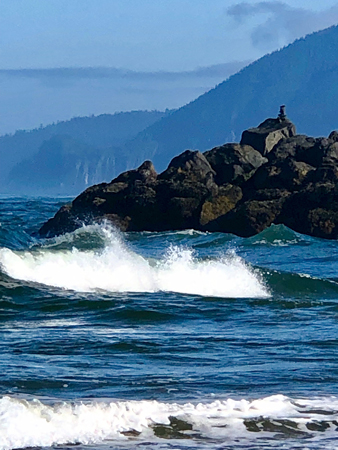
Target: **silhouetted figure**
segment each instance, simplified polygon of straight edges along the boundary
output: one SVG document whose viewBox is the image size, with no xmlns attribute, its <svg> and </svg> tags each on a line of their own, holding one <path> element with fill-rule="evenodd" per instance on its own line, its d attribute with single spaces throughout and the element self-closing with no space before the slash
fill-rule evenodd
<svg viewBox="0 0 338 450">
<path fill-rule="evenodd" d="M 279 121 L 284 121 L 286 118 L 285 109 L 285 105 L 282 105 L 281 104 L 280 109 L 278 117 L 281 120 Z"/>
</svg>

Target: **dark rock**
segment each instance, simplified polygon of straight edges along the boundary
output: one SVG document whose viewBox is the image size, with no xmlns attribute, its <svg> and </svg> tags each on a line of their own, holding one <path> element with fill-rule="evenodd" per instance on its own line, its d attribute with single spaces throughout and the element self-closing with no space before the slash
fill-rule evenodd
<svg viewBox="0 0 338 450">
<path fill-rule="evenodd" d="M 206 184 L 195 182 L 189 180 L 185 180 L 181 182 L 177 182 L 170 180 L 160 180 L 156 187 L 157 194 L 160 198 L 167 199 L 175 197 L 190 198 L 196 198 L 202 201 L 208 196 L 210 195 L 209 189 L 207 188 Z"/>
<path fill-rule="evenodd" d="M 108 222 L 115 226 L 117 228 L 122 231 L 127 231 L 131 229 L 130 224 L 131 218 L 128 216 L 122 217 L 117 214 L 103 214 L 105 215 L 95 218 L 95 221 L 98 223 Z"/>
<path fill-rule="evenodd" d="M 151 187 L 145 184 L 137 185 L 126 194 L 118 205 L 113 211 L 121 217 L 129 217 L 128 224 L 128 231 L 138 231 L 146 229 L 150 231 L 155 218 L 159 217 L 159 209 L 155 190 Z M 156 231 L 156 227 L 154 227 L 154 231 Z"/>
<path fill-rule="evenodd" d="M 202 204 L 206 198 L 210 197 L 210 191 L 205 184 L 186 180 L 180 183 L 169 180 L 160 180 L 156 188 L 159 216 L 162 224 L 157 226 L 159 230 L 194 228 L 199 229 L 199 218 Z"/>
<path fill-rule="evenodd" d="M 71 204 L 66 205 L 61 207 L 54 217 L 50 219 L 40 228 L 39 233 L 42 236 L 49 238 L 65 233 L 74 231 L 82 225 L 77 215 L 73 213 Z"/>
<path fill-rule="evenodd" d="M 250 183 L 253 187 L 254 190 L 271 189 L 280 188 L 282 184 L 281 180 L 281 176 L 282 164 L 278 165 L 270 165 L 261 167 L 260 170 L 258 170 L 250 181 Z"/>
<path fill-rule="evenodd" d="M 217 147 L 204 153 L 188 150 L 174 158 L 164 172 L 158 175 L 150 161 L 146 161 L 137 169 L 124 172 L 109 183 L 104 183 L 88 188 L 69 205 L 62 207 L 53 218 L 41 227 L 40 234 L 49 237 L 74 230 L 84 224 L 107 220 L 123 231 L 159 231 L 190 228 L 231 233 L 246 237 L 257 234 L 273 223 L 284 224 L 298 232 L 326 238 L 338 238 L 338 132 L 332 132 L 328 138 L 314 138 L 295 135 L 294 125 L 285 117 L 285 111 L 282 107 L 278 118 L 265 120 L 258 128 L 248 130 L 243 133 L 241 144 L 232 143 Z"/>
<path fill-rule="evenodd" d="M 128 187 L 128 183 L 126 182 L 119 182 L 114 180 L 112 183 L 108 184 L 102 188 L 101 192 L 102 192 L 105 194 L 116 194 L 123 191 Z"/>
<path fill-rule="evenodd" d="M 215 173 L 211 166 L 204 155 L 201 152 L 197 151 L 186 150 L 186 151 L 172 160 L 169 165 L 166 171 L 163 172 L 159 177 L 159 179 L 170 180 L 177 182 L 188 180 L 194 182 L 206 183 L 213 180 Z"/>
<path fill-rule="evenodd" d="M 251 146 L 265 156 L 273 149 L 275 145 L 283 139 L 291 137 L 297 133 L 294 124 L 288 120 L 282 120 L 279 118 L 274 119 L 267 119 L 256 128 L 252 128 L 243 132 L 240 144 Z"/>
<path fill-rule="evenodd" d="M 87 189 L 75 199 L 72 203 L 72 211 L 76 212 L 77 214 L 81 213 L 85 213 L 87 211 L 96 211 L 103 210 L 107 208 L 111 208 L 111 202 L 114 198 L 116 202 L 118 198 L 123 196 L 126 191 L 128 187 L 127 183 L 118 182 L 116 183 L 112 182 L 113 183 L 109 184 L 104 183 L 99 185 L 92 186 Z"/>
<path fill-rule="evenodd" d="M 307 223 L 309 224 L 307 228 L 307 234 L 318 237 L 323 238 L 337 239 L 338 235 L 338 211 L 326 210 L 319 208 L 315 208 L 317 209 L 310 210 L 307 216 Z"/>
<path fill-rule="evenodd" d="M 279 217 L 279 221 L 289 227 L 298 232 L 311 235 L 316 237 L 320 237 L 336 239 L 338 236 L 338 190 L 336 184 L 331 182 L 323 182 L 319 183 L 312 183 L 304 190 L 290 196 L 284 203 L 282 212 Z"/>
<path fill-rule="evenodd" d="M 316 183 L 321 182 L 325 182 L 330 181 L 336 183 L 338 182 L 338 167 L 332 164 L 325 164 L 314 171 L 309 179 L 309 181 Z"/>
<path fill-rule="evenodd" d="M 333 144 L 328 139 L 324 138 L 317 138 L 313 146 L 306 148 L 300 148 L 297 154 L 297 159 L 305 162 L 315 167 L 319 167 L 321 165 L 330 145 Z"/>
<path fill-rule="evenodd" d="M 188 197 L 199 199 L 201 203 L 208 195 L 213 195 L 217 194 L 218 188 L 214 180 L 215 173 L 211 166 L 203 154 L 198 151 L 187 150 L 173 159 L 170 163 L 166 171 L 159 175 L 158 179 L 159 181 L 157 189 L 159 197 L 168 198 L 190 198 Z"/>
<path fill-rule="evenodd" d="M 330 164 L 337 165 L 338 163 L 338 142 L 334 142 L 325 148 L 323 156 L 321 163 L 323 165 Z"/>
<path fill-rule="evenodd" d="M 178 230 L 195 228 L 194 229 L 199 228 L 198 223 L 200 208 L 200 201 L 195 198 L 184 197 L 186 198 L 179 197 L 175 197 L 170 199 L 167 205 L 166 217 L 167 219 L 166 221 L 167 229 L 174 229 Z"/>
<path fill-rule="evenodd" d="M 273 162 L 282 161 L 288 158 L 294 158 L 298 160 L 302 161 L 302 154 L 306 152 L 315 145 L 317 139 L 303 135 L 296 135 L 292 137 L 280 140 L 274 147 L 268 155 L 268 159 Z"/>
<path fill-rule="evenodd" d="M 328 138 L 330 141 L 334 142 L 338 142 L 338 131 L 335 130 L 331 132 Z"/>
<path fill-rule="evenodd" d="M 229 184 L 229 185 L 220 187 L 217 195 L 210 198 L 202 205 L 199 222 L 200 225 L 207 228 L 209 223 L 226 214 L 233 209 L 236 205 L 243 197 L 242 191 L 240 187 Z"/>
<path fill-rule="evenodd" d="M 228 183 L 233 183 L 240 184 L 249 179 L 258 168 L 267 162 L 267 159 L 261 155 L 258 151 L 254 150 L 251 146 L 231 143 L 213 149 L 204 153 L 204 155 L 210 164 L 212 168 L 216 173 L 215 180 L 218 185 L 222 185 Z"/>
<path fill-rule="evenodd" d="M 311 172 L 315 170 L 313 167 L 306 163 L 301 161 L 296 161 L 290 158 L 286 158 L 285 160 L 274 165 L 267 164 L 258 169 L 251 180 L 253 185 L 256 190 L 269 189 L 273 188 L 282 189 L 286 189 L 292 191 L 300 187 L 304 182 Z"/>
<path fill-rule="evenodd" d="M 241 204 L 227 214 L 218 218 L 209 224 L 209 229 L 212 231 L 224 231 L 244 237 L 249 237 L 259 233 L 276 221 L 282 209 L 285 198 L 280 198 L 280 199 L 260 201 L 254 200 L 247 201 Z"/>
<path fill-rule="evenodd" d="M 291 193 L 287 189 L 269 188 L 268 189 L 256 190 L 253 192 L 249 193 L 251 201 L 252 200 L 256 200 L 260 201 L 264 200 L 273 200 L 290 197 Z M 248 193 L 247 195 L 246 200 L 248 199 Z"/>
<path fill-rule="evenodd" d="M 125 172 L 119 175 L 113 182 L 117 183 L 121 182 L 126 183 L 131 183 L 137 181 L 141 181 L 147 184 L 152 184 L 156 181 L 157 177 L 157 173 L 151 161 L 145 161 L 139 168 Z"/>
</svg>

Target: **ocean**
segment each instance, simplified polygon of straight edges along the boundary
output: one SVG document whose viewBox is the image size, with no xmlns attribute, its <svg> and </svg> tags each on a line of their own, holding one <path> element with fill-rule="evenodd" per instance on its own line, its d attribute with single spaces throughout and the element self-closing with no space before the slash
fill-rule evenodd
<svg viewBox="0 0 338 450">
<path fill-rule="evenodd" d="M 175 450 L 181 449 L 338 449 L 338 243 L 298 234 L 283 226 L 272 226 L 257 236 L 245 238 L 219 233 L 204 233 L 191 230 L 156 233 L 120 233 L 107 223 L 85 226 L 72 233 L 50 239 L 37 237 L 38 228 L 70 199 L 57 198 L 0 197 L 0 449 L 99 449 Z"/>
</svg>

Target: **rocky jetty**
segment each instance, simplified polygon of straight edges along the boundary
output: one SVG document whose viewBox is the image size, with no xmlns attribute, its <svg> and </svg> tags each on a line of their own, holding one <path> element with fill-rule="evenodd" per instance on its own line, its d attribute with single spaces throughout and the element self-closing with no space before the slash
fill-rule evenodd
<svg viewBox="0 0 338 450">
<path fill-rule="evenodd" d="M 295 126 L 285 115 L 284 107 L 281 107 L 278 117 L 266 120 L 256 128 L 243 131 L 241 143 L 229 143 L 205 152 L 187 150 L 172 160 L 164 172 L 157 174 L 152 162 L 146 160 L 138 169 L 124 172 L 109 183 L 104 183 L 88 188 L 71 203 L 61 208 L 54 217 L 46 222 L 39 231 L 41 236 L 50 237 L 72 231 L 85 224 L 107 220 L 123 231 L 157 231 L 191 229 L 225 232 L 247 237 L 257 234 L 272 224 L 283 224 L 298 232 L 318 237 L 334 239 L 338 238 L 338 132 L 334 131 L 326 138 L 315 138 L 296 134 Z"/>
</svg>

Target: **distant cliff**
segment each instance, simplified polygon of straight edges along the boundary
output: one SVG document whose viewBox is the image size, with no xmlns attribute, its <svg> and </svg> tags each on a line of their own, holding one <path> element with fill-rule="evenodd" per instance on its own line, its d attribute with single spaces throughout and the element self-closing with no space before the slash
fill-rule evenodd
<svg viewBox="0 0 338 450">
<path fill-rule="evenodd" d="M 235 234 L 246 237 L 257 234 L 272 224 L 283 224 L 298 232 L 318 237 L 338 239 L 338 132 L 333 130 L 327 138 L 315 138 L 296 134 L 295 126 L 285 115 L 283 106 L 278 117 L 265 120 L 257 127 L 244 131 L 240 143 L 228 143 L 205 152 L 187 150 L 173 159 L 165 171 L 158 175 L 151 161 L 146 161 L 137 169 L 122 173 L 110 183 L 103 183 L 88 188 L 70 204 L 62 207 L 54 217 L 44 224 L 40 231 L 41 236 L 50 237 L 74 230 L 85 223 L 108 221 L 124 231 L 154 231 L 177 230 L 191 228 L 204 231 L 216 231 Z"/>
<path fill-rule="evenodd" d="M 2 192 L 18 192 L 26 194 L 39 193 L 70 194 L 76 194 L 93 183 L 110 180 L 122 170 L 127 170 L 127 159 L 123 153 L 122 148 L 126 141 L 135 137 L 140 131 L 169 114 L 171 112 L 147 111 L 133 111 L 128 113 L 106 114 L 98 116 L 74 118 L 68 121 L 61 122 L 29 131 L 19 131 L 12 135 L 7 135 L 0 137 L 0 188 Z"/>
</svg>

